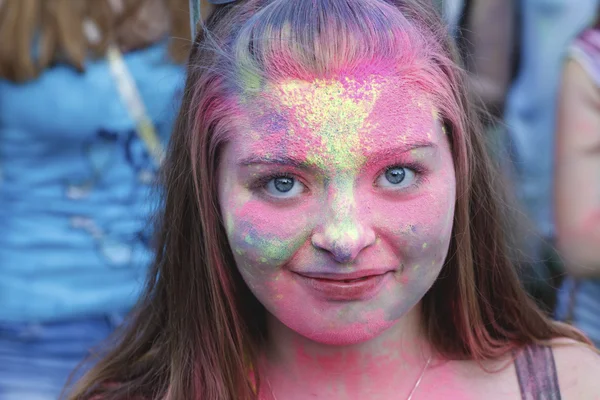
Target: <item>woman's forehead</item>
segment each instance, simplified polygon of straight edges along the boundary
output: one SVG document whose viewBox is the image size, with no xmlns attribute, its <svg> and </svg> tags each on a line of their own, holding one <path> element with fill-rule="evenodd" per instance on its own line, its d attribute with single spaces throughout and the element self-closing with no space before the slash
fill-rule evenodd
<svg viewBox="0 0 600 400">
<path fill-rule="evenodd" d="M 268 85 L 261 94 L 246 102 L 247 123 L 235 137 L 247 150 L 267 152 L 275 156 L 287 156 L 291 152 L 297 157 L 315 158 L 315 164 L 326 161 L 335 165 L 354 164 L 367 153 L 376 153 L 393 147 L 429 143 L 437 147 L 444 138 L 434 105 L 430 96 L 413 83 L 398 77 L 373 76 L 360 80 L 349 77 L 333 80 L 316 79 L 312 82 L 293 80 Z"/>
</svg>

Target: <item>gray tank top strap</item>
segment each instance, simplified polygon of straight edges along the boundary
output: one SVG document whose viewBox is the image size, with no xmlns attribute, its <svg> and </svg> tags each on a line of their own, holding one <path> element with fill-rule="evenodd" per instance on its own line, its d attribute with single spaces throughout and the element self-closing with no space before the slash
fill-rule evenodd
<svg viewBox="0 0 600 400">
<path fill-rule="evenodd" d="M 521 393 L 522 400 L 561 400 L 559 385 L 553 353 L 551 348 L 547 346 L 531 345 L 520 351 L 515 360 L 515 366 Z"/>
</svg>

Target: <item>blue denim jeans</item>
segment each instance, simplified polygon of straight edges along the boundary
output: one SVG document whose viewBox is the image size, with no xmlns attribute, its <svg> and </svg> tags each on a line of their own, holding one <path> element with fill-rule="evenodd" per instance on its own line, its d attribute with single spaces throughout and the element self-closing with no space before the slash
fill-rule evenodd
<svg viewBox="0 0 600 400">
<path fill-rule="evenodd" d="M 123 321 L 123 313 L 105 316 L 48 323 L 16 323 L 0 322 L 0 400 L 54 400 L 58 399 L 70 374 L 88 355 L 90 350 L 100 344 Z"/>
</svg>

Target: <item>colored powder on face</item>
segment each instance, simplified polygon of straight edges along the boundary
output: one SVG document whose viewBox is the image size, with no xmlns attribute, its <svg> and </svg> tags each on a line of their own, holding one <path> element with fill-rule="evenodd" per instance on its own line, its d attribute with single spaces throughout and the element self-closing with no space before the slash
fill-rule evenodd
<svg viewBox="0 0 600 400">
<path fill-rule="evenodd" d="M 354 216 L 356 212 L 356 202 L 353 181 L 342 175 L 334 178 L 334 182 L 330 185 L 331 190 L 331 206 L 333 217 L 333 222 L 328 224 L 324 233 L 326 237 L 330 238 L 331 242 L 337 245 L 344 243 L 348 244 L 358 241 L 360 236 L 359 227 L 356 223 Z M 348 249 L 339 249 L 343 251 Z"/>
<path fill-rule="evenodd" d="M 234 219 L 231 213 L 232 212 L 226 212 L 225 215 L 225 228 L 228 235 L 232 235 L 235 227 L 235 224 Z"/>
<path fill-rule="evenodd" d="M 250 194 L 242 190 L 236 190 L 235 192 L 234 201 L 232 201 L 231 207 L 224 211 L 224 220 L 226 232 L 229 236 L 233 235 L 235 228 L 236 230 L 235 222 L 237 217 L 233 214 L 233 210 L 242 205 L 246 203 L 251 198 Z M 233 181 L 232 177 L 223 178 L 225 185 L 231 185 L 229 180 Z"/>
<path fill-rule="evenodd" d="M 244 241 L 248 248 L 257 250 L 261 255 L 260 261 L 266 264 L 273 265 L 277 265 L 287 260 L 290 256 L 290 250 L 295 248 L 298 246 L 291 240 L 287 240 L 274 236 L 266 236 L 256 231 L 256 228 L 248 226 L 245 230 L 244 227 L 240 227 L 245 231 Z"/>
<path fill-rule="evenodd" d="M 362 164 L 360 133 L 374 128 L 366 122 L 376 103 L 384 83 L 375 79 L 365 82 L 360 82 L 346 77 L 343 81 L 317 79 L 311 83 L 296 81 L 287 82 L 278 86 L 279 96 L 278 100 L 282 105 L 290 110 L 294 118 L 295 128 L 300 136 L 308 134 L 317 137 L 321 143 L 321 148 L 307 153 L 307 162 L 312 164 L 324 170 L 355 170 L 356 166 Z"/>
<path fill-rule="evenodd" d="M 279 205 L 255 195 L 238 202 L 240 192 L 249 192 L 246 183 L 234 182 L 227 198 L 234 222 L 225 221 L 240 270 L 254 293 L 270 312 L 291 328 L 313 340 L 341 344 L 369 338 L 387 328 L 420 300 L 436 277 L 446 250 L 446 225 L 451 226 L 454 197 L 452 161 L 444 141 L 440 141 L 441 129 L 431 121 L 438 116 L 430 97 L 411 82 L 377 75 L 366 78 L 334 80 L 292 81 L 268 84 L 262 94 L 247 102 L 248 125 L 236 138 L 235 152 L 231 157 L 229 165 L 233 169 L 239 160 L 250 155 L 256 158 L 291 159 L 301 164 L 303 168 L 257 166 L 257 177 L 270 176 L 270 172 L 290 171 L 306 183 L 307 191 L 295 201 Z M 395 268 L 399 265 L 398 276 L 388 282 L 378 297 L 359 304 L 331 304 L 308 294 L 287 272 L 350 266 L 358 269 L 373 266 Z M 426 164 L 427 179 L 404 195 L 382 195 L 372 188 L 383 170 L 407 160 Z M 428 139 L 438 148 L 405 151 L 402 144 L 427 143 Z M 347 255 L 360 255 L 349 262 Z M 315 248 L 316 239 L 325 246 Z"/>
</svg>

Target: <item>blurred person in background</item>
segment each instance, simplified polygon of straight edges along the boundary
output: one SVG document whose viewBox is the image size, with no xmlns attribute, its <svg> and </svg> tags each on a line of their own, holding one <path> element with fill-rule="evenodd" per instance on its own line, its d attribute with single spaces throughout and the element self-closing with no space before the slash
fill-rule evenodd
<svg viewBox="0 0 600 400">
<path fill-rule="evenodd" d="M 465 67 L 469 74 L 471 93 L 484 109 L 483 118 L 486 123 L 486 137 L 490 152 L 504 173 L 503 178 L 508 180 L 508 185 L 516 191 L 514 179 L 514 169 L 511 160 L 509 133 L 506 125 L 502 119 L 504 112 L 507 94 L 519 71 L 522 23 L 521 16 L 521 0 L 437 0 L 452 35 L 456 38 Z M 554 308 L 556 295 L 556 285 L 552 277 L 561 273 L 561 269 L 557 274 L 532 248 L 533 238 L 537 237 L 535 226 L 526 218 L 522 218 L 519 227 L 512 233 L 517 237 L 515 241 L 521 245 L 517 248 L 512 249 L 512 256 L 519 267 L 521 280 L 528 292 L 548 314 L 552 314 Z"/>
<path fill-rule="evenodd" d="M 450 31 L 451 35 L 456 38 L 466 69 L 469 73 L 471 91 L 493 117 L 501 117 L 512 74 L 515 53 L 516 25 L 516 0 L 436 0 Z M 487 121 L 491 124 L 495 121 Z"/>
<path fill-rule="evenodd" d="M 151 258 L 148 219 L 153 208 L 152 185 L 176 112 L 184 73 L 180 63 L 187 56 L 189 40 L 169 41 L 167 37 L 189 38 L 188 0 L 0 0 L 0 400 L 24 399 L 28 400 L 57 398 L 71 370 L 99 343 L 110 334 L 137 299 Z"/>
<path fill-rule="evenodd" d="M 600 19 L 592 27 L 586 30 L 573 42 L 564 65 L 558 108 L 556 132 L 555 185 L 555 209 L 558 247 L 565 261 L 565 269 L 568 274 L 559 292 L 556 314 L 557 318 L 571 323 L 584 331 L 600 349 Z"/>
<path fill-rule="evenodd" d="M 554 222 L 552 216 L 552 188 L 554 141 L 557 93 L 563 59 L 569 45 L 576 35 L 592 21 L 599 0 L 518 0 L 519 32 L 520 37 L 518 69 L 508 95 L 504 117 L 508 132 L 509 152 L 512 162 L 512 178 L 519 199 L 533 225 L 530 233 L 522 240 L 525 257 L 531 260 L 535 274 L 531 279 L 533 285 L 538 285 L 544 303 L 552 310 L 556 302 L 555 288 L 560 282 L 563 272 L 561 263 L 555 259 L 551 245 L 554 240 Z"/>
</svg>

